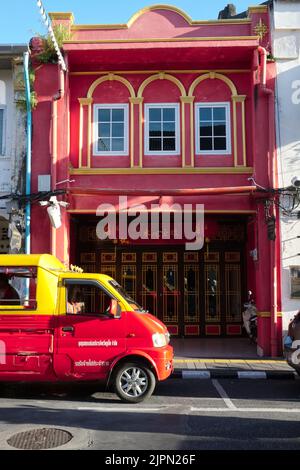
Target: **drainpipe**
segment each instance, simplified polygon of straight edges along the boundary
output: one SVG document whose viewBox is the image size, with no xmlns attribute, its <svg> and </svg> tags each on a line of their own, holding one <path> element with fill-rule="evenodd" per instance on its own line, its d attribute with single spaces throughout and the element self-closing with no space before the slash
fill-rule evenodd
<svg viewBox="0 0 300 470">
<path fill-rule="evenodd" d="M 275 135 L 274 131 L 275 127 L 274 96 L 274 91 L 266 87 L 267 54 L 267 52 L 265 48 L 259 45 L 258 50 L 261 60 L 261 92 L 268 97 L 268 109 L 269 131 L 269 159 L 268 170 L 269 184 L 272 189 L 276 187 L 277 185 L 276 179 L 274 173 L 276 167 L 275 156 Z M 277 356 L 278 351 L 277 342 L 277 307 L 277 262 L 278 262 L 277 258 L 276 241 L 270 241 L 270 266 L 271 300 L 271 356 L 273 357 Z M 276 217 L 276 212 L 275 205 L 272 204 L 271 216 Z"/>
<path fill-rule="evenodd" d="M 26 196 L 30 195 L 31 191 L 31 152 L 32 124 L 31 101 L 30 83 L 29 76 L 29 52 L 25 52 L 23 55 L 24 69 L 25 92 L 26 100 L 26 107 L 27 115 L 26 124 L 27 128 L 26 143 L 26 171 L 25 192 Z M 30 220 L 31 214 L 30 203 L 28 200 L 25 207 L 25 253 L 30 255 Z"/>
<path fill-rule="evenodd" d="M 64 97 L 65 90 L 64 85 L 64 75 L 63 71 L 59 68 L 59 88 L 57 93 L 52 97 L 51 114 L 51 129 L 52 127 L 51 136 L 51 145 L 52 149 L 51 154 L 52 154 L 51 173 L 51 181 L 52 191 L 56 191 L 57 175 L 57 107 L 58 101 Z M 56 229 L 53 227 L 51 227 L 51 254 L 56 255 Z"/>
</svg>

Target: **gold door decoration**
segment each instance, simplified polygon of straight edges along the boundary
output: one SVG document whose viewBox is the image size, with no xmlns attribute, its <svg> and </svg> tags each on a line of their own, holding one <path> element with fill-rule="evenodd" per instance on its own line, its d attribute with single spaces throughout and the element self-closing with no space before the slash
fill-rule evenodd
<svg viewBox="0 0 300 470">
<path fill-rule="evenodd" d="M 136 266 L 134 265 L 122 265 L 122 285 L 125 290 L 129 296 L 130 296 L 134 299 L 136 299 Z"/>
<path fill-rule="evenodd" d="M 184 268 L 184 322 L 200 322 L 199 301 L 199 265 L 185 265 Z"/>
<path fill-rule="evenodd" d="M 156 316 L 157 314 L 157 267 L 156 263 L 151 265 L 142 265 L 142 304 L 143 308 L 147 310 L 152 314 Z"/>
<path fill-rule="evenodd" d="M 116 261 L 116 253 L 112 251 L 108 252 L 102 252 L 101 255 L 101 264 L 104 263 L 115 263 Z"/>
<path fill-rule="evenodd" d="M 95 263 L 96 261 L 96 253 L 94 252 L 84 252 L 80 254 L 80 262 L 81 264 L 86 263 Z"/>
<path fill-rule="evenodd" d="M 179 294 L 178 285 L 178 265 L 164 265 L 163 268 L 163 322 L 178 322 L 178 298 Z"/>
<path fill-rule="evenodd" d="M 241 285 L 241 276 L 240 265 L 231 264 L 233 265 L 225 265 L 225 283 L 226 305 L 226 322 L 241 322 Z"/>
<path fill-rule="evenodd" d="M 220 322 L 221 318 L 220 303 L 220 270 L 219 265 L 213 264 L 206 264 L 205 267 L 205 316 L 206 322 Z"/>
<path fill-rule="evenodd" d="M 116 275 L 116 270 L 115 265 L 101 265 L 101 273 L 109 276 L 115 279 Z M 99 300 L 101 308 L 101 311 L 104 312 L 107 307 L 106 302 L 107 304 L 107 295 L 102 292 L 100 292 L 100 298 Z"/>
</svg>

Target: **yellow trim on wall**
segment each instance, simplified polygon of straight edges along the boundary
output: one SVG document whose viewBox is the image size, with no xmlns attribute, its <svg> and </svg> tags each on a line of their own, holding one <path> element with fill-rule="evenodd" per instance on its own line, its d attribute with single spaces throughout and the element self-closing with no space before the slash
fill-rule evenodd
<svg viewBox="0 0 300 470">
<path fill-rule="evenodd" d="M 148 74 L 159 73 L 162 71 L 158 70 L 123 70 L 119 71 L 113 70 L 115 71 L 85 71 L 71 72 L 68 74 L 72 76 L 97 75 L 106 75 L 110 73 L 115 74 Z M 168 70 L 164 70 L 165 73 L 182 74 L 193 74 L 208 73 L 211 71 L 206 69 L 201 70 L 197 69 L 191 70 Z M 225 73 L 231 74 L 229 73 L 252 73 L 251 69 L 215 69 L 214 72 L 226 74 Z"/>
<path fill-rule="evenodd" d="M 247 155 L 246 152 L 246 133 L 245 114 L 245 100 L 243 100 L 241 104 L 242 104 L 242 131 L 243 149 L 243 165 L 246 166 Z"/>
<path fill-rule="evenodd" d="M 218 79 L 226 83 L 226 84 L 230 89 L 233 95 L 238 95 L 237 90 L 234 84 L 231 79 L 230 79 L 224 75 L 213 71 L 212 71 L 198 77 L 194 80 L 190 86 L 188 93 L 188 96 L 193 96 L 195 88 L 203 81 L 207 79 Z"/>
<path fill-rule="evenodd" d="M 140 98 L 139 109 L 139 167 L 142 168 L 143 164 L 143 98 Z"/>
<path fill-rule="evenodd" d="M 49 17 L 52 21 L 67 20 L 71 21 L 72 25 L 76 21 L 72 12 L 49 12 Z"/>
<path fill-rule="evenodd" d="M 237 125 L 236 106 L 236 102 L 233 98 L 232 100 L 233 114 L 233 140 L 234 140 L 233 144 L 234 162 L 234 166 L 237 167 L 238 160 L 237 155 Z"/>
<path fill-rule="evenodd" d="M 164 72 L 160 72 L 149 77 L 143 81 L 138 90 L 137 96 L 142 98 L 144 90 L 151 82 L 152 82 L 156 80 L 168 80 L 175 84 L 178 88 L 180 91 L 182 96 L 185 97 L 186 95 L 186 91 L 184 86 L 180 80 L 172 75 L 168 74 Z"/>
<path fill-rule="evenodd" d="M 92 103 L 93 102 L 93 98 L 89 98 L 83 97 L 85 98 L 78 98 L 79 103 L 84 106 L 84 105 L 88 105 Z"/>
<path fill-rule="evenodd" d="M 87 154 L 87 160 L 88 158 L 87 164 L 90 169 L 91 165 L 91 151 L 92 137 L 91 132 L 92 134 L 92 103 L 89 103 L 88 106 L 88 130 L 87 147 L 88 145 Z"/>
<path fill-rule="evenodd" d="M 92 175 L 103 174 L 101 175 L 110 174 L 108 175 L 117 174 L 131 175 L 144 174 L 215 174 L 253 174 L 253 167 L 244 167 L 241 166 L 237 167 L 187 167 L 183 168 L 179 167 L 161 168 L 136 168 L 138 167 L 130 168 L 83 168 L 79 169 L 75 168 L 70 168 L 69 172 L 71 176 L 72 175 Z"/>
<path fill-rule="evenodd" d="M 250 13 L 267 13 L 268 11 L 268 6 L 266 5 L 260 5 L 256 6 L 252 6 L 248 7 L 248 17 Z"/>
<path fill-rule="evenodd" d="M 83 106 L 79 99 L 80 104 L 80 108 L 79 125 L 79 168 L 82 168 L 82 159 L 83 141 Z"/>
<path fill-rule="evenodd" d="M 129 81 L 123 77 L 111 73 L 108 74 L 95 80 L 90 87 L 87 94 L 87 98 L 91 98 L 92 97 L 95 90 L 99 85 L 106 81 L 108 81 L 115 80 L 120 82 L 126 86 L 129 92 L 131 97 L 136 97 L 135 92 L 133 87 Z"/>
<path fill-rule="evenodd" d="M 261 37 L 254 35 L 250 36 L 230 36 L 224 37 L 220 36 L 212 37 L 199 37 L 177 38 L 151 38 L 121 39 L 92 40 L 71 40 L 73 39 L 63 41 L 64 44 L 92 44 L 125 43 L 147 43 L 170 42 L 182 42 L 221 41 L 232 41 L 249 40 L 253 40 L 258 41 Z"/>
<path fill-rule="evenodd" d="M 149 11 L 160 10 L 165 10 L 175 12 L 184 18 L 187 23 L 191 26 L 204 25 L 212 25 L 235 24 L 248 24 L 252 22 L 247 18 L 231 19 L 209 20 L 192 20 L 190 16 L 182 10 L 174 6 L 161 4 L 163 5 L 157 4 L 159 5 L 154 5 L 145 7 L 133 14 L 127 23 L 113 24 L 97 24 L 73 25 L 72 30 L 78 31 L 76 30 L 103 29 L 129 29 L 132 25 L 140 16 Z"/>
</svg>

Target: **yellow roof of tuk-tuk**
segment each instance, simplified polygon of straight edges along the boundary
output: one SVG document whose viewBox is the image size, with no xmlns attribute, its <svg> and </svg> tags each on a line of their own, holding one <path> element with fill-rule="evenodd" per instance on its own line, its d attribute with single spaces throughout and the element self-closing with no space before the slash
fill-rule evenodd
<svg viewBox="0 0 300 470">
<path fill-rule="evenodd" d="M 55 256 L 47 254 L 29 254 L 31 255 L 23 254 L 2 254 L 0 257 L 0 266 L 32 266 L 41 267 L 48 270 L 66 270 L 66 268 Z"/>
</svg>

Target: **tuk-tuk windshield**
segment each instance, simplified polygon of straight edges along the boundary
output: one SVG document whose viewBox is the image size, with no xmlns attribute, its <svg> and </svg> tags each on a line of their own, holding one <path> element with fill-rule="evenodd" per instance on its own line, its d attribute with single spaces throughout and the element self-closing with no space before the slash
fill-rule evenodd
<svg viewBox="0 0 300 470">
<path fill-rule="evenodd" d="M 110 280 L 109 283 L 130 305 L 134 310 L 134 311 L 145 312 L 145 311 L 134 299 L 130 297 L 124 289 L 118 282 L 114 280 Z"/>
</svg>

